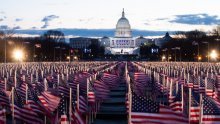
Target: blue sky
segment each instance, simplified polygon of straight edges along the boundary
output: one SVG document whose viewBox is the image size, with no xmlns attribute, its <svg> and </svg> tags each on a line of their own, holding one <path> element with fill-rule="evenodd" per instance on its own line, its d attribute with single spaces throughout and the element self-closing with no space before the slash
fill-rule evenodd
<svg viewBox="0 0 220 124">
<path fill-rule="evenodd" d="M 0 28 L 12 27 L 16 27 L 18 29 L 42 29 L 65 28 L 93 29 L 111 29 L 115 28 L 116 22 L 121 16 L 122 8 L 125 8 L 125 13 L 127 18 L 128 18 L 133 29 L 163 31 L 184 30 L 184 31 L 196 29 L 203 30 L 207 31 L 212 29 L 218 24 L 220 24 L 220 0 L 0 0 Z"/>
</svg>

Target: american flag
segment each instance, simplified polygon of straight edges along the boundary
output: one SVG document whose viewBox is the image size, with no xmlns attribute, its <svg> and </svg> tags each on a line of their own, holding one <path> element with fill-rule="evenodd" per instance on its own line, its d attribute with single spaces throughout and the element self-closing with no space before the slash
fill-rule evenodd
<svg viewBox="0 0 220 124">
<path fill-rule="evenodd" d="M 207 81 L 206 95 L 212 97 L 214 96 L 214 89 L 215 81 L 212 79 L 208 78 Z"/>
<path fill-rule="evenodd" d="M 170 103 L 170 107 L 171 107 L 173 111 L 178 112 L 182 112 L 183 110 L 182 105 L 183 107 L 182 100 L 182 95 L 181 84 L 178 88 L 178 91 L 176 97 L 174 98 L 172 103 Z"/>
<path fill-rule="evenodd" d="M 154 123 L 171 124 L 178 123 L 182 124 L 186 124 L 188 123 L 188 119 L 183 116 L 182 114 L 178 113 L 176 113 L 166 106 L 160 104 L 148 98 L 141 96 L 139 96 L 134 93 L 132 93 L 132 108 L 131 117 L 131 121 L 133 124 L 148 123 Z"/>
<path fill-rule="evenodd" d="M 90 82 L 86 85 L 88 85 L 88 101 L 90 104 L 94 104 L 95 102 L 95 91 L 93 87 L 91 82 Z"/>
<path fill-rule="evenodd" d="M 5 90 L 5 84 L 4 80 L 1 80 L 0 78 L 0 90 Z M 6 84 L 8 82 L 7 80 Z"/>
<path fill-rule="evenodd" d="M 72 117 L 71 124 L 86 124 L 86 123 L 83 117 L 82 118 L 82 114 L 79 112 L 81 111 L 75 110 L 75 112 L 72 112 L 72 116 L 71 119 Z"/>
<path fill-rule="evenodd" d="M 187 80 L 186 86 L 190 88 L 193 88 L 194 80 L 194 76 L 192 76 L 190 75 Z"/>
<path fill-rule="evenodd" d="M 25 98 L 26 96 L 26 84 L 25 83 L 21 83 L 19 87 L 16 88 L 18 93 L 20 94 L 22 98 Z"/>
<path fill-rule="evenodd" d="M 190 95 L 191 99 L 191 103 L 190 112 L 190 122 L 193 123 L 198 123 L 199 121 L 200 111 L 200 107 L 199 102 L 200 98 L 199 93 L 194 92 L 193 90 L 191 93 L 191 97 Z"/>
<path fill-rule="evenodd" d="M 59 97 L 54 95 L 47 91 L 42 92 L 39 96 L 38 94 L 38 97 L 41 103 L 45 108 L 46 109 L 52 112 L 58 107 L 60 100 L 60 98 Z"/>
<path fill-rule="evenodd" d="M 201 78 L 200 81 L 199 92 L 201 93 L 205 93 L 205 80 Z"/>
<path fill-rule="evenodd" d="M 131 80 L 132 86 L 131 85 L 133 91 L 134 90 L 137 94 L 141 95 L 145 95 L 146 91 L 146 87 L 148 87 L 146 86 L 151 87 L 147 85 L 150 83 L 148 81 L 146 77 L 148 77 L 143 73 L 133 73 Z"/>
<path fill-rule="evenodd" d="M 1 90 L 0 91 L 0 105 L 5 106 L 9 106 L 9 99 L 5 92 Z"/>
<path fill-rule="evenodd" d="M 203 98 L 203 106 L 202 111 L 203 109 L 202 122 L 204 123 L 215 124 L 219 124 L 220 122 L 220 109 L 218 105 L 216 105 L 214 101 L 211 101 L 213 100 L 209 97 L 204 95 Z"/>
<path fill-rule="evenodd" d="M 1 109 L 0 112 L 0 124 L 5 124 L 6 122 L 6 110 L 5 109 Z"/>
<path fill-rule="evenodd" d="M 80 94 L 79 99 L 79 111 L 82 113 L 86 113 L 88 109 L 88 107 L 87 100 L 85 96 L 81 96 Z"/>
<path fill-rule="evenodd" d="M 199 81 L 199 77 L 197 76 L 195 77 L 194 78 L 193 88 L 195 92 L 199 92 L 199 86 L 200 82 Z"/>
<path fill-rule="evenodd" d="M 216 78 L 217 78 L 216 87 L 216 98 L 220 98 L 219 95 L 220 97 L 220 75 L 217 75 Z"/>
<path fill-rule="evenodd" d="M 94 83 L 94 88 L 96 92 L 96 98 L 99 100 L 103 100 L 108 98 L 109 96 L 110 90 L 108 86 L 109 85 L 106 85 L 101 79 L 100 81 L 96 80 Z"/>
<path fill-rule="evenodd" d="M 29 107 L 30 108 L 35 112 L 39 114 L 44 114 L 44 112 L 41 107 L 40 107 L 38 103 L 39 101 L 38 96 L 37 98 L 37 94 L 35 94 L 34 90 L 28 89 L 28 93 L 27 91 L 28 95 L 27 102 L 26 103 Z"/>
<path fill-rule="evenodd" d="M 68 113 L 67 109 L 68 111 L 67 106 L 67 100 L 66 100 L 64 95 L 62 94 L 61 93 L 61 98 L 58 109 L 60 117 L 60 124 L 68 124 L 69 120 L 68 122 L 67 112 Z"/>
<path fill-rule="evenodd" d="M 72 124 L 85 124 L 84 120 L 86 119 L 84 119 L 82 114 L 84 113 L 80 112 L 80 110 L 78 110 L 78 107 L 76 110 L 76 103 L 73 97 L 72 98 L 72 109 L 70 110 L 73 110 L 69 112 L 71 115 L 71 121 L 70 119 L 71 123 Z M 86 103 L 85 105 L 86 101 L 83 102 L 83 104 L 82 101 L 83 100 L 85 99 L 83 97 L 79 97 L 79 99 L 82 99 L 79 101 L 80 105 L 82 102 L 82 104 L 82 106 L 78 106 L 82 109 L 83 105 L 85 108 L 84 107 L 85 110 L 81 110 L 81 111 L 86 112 L 87 110 L 87 105 Z"/>
<path fill-rule="evenodd" d="M 179 91 L 180 89 L 179 85 L 178 88 L 178 89 L 176 87 L 176 85 L 178 85 L 178 82 L 174 82 L 176 81 L 174 79 L 171 86 L 171 82 L 170 84 L 169 88 L 170 86 L 169 93 L 169 103 L 175 102 L 174 101 L 174 100 L 177 94 L 176 91 L 177 90 Z"/>
<path fill-rule="evenodd" d="M 59 85 L 58 88 L 59 93 L 64 95 L 65 97 L 69 97 L 69 92 L 70 94 L 69 87 L 62 85 L 63 86 Z"/>
<path fill-rule="evenodd" d="M 14 95 L 14 104 L 11 104 L 11 110 L 14 111 L 14 118 L 18 119 L 19 120 L 23 121 L 27 123 L 42 123 L 42 120 L 38 117 L 37 113 L 36 113 L 26 105 L 25 105 L 23 100 L 21 96 L 17 93 L 16 89 L 14 89 L 14 94 L 11 95 Z"/>
<path fill-rule="evenodd" d="M 115 87 L 118 85 L 119 77 L 116 75 L 111 74 L 107 73 L 103 73 L 102 79 L 104 83 L 106 83 L 110 88 L 114 88 Z"/>
</svg>

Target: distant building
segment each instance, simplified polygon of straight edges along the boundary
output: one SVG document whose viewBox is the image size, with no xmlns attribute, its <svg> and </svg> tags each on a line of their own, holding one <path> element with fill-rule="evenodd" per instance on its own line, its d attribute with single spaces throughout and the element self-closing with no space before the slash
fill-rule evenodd
<svg viewBox="0 0 220 124">
<path fill-rule="evenodd" d="M 80 37 L 76 37 L 78 38 L 72 38 L 68 39 L 70 40 L 70 47 L 74 48 L 75 49 L 83 49 L 87 48 L 92 44 L 97 44 L 98 43 L 98 39 L 92 38 Z"/>
<path fill-rule="evenodd" d="M 141 36 L 139 37 L 135 40 L 136 44 L 136 46 L 140 47 L 142 45 L 151 45 L 155 43 L 150 39 L 145 38 L 142 36 Z"/>
<path fill-rule="evenodd" d="M 155 45 L 160 46 L 158 47 L 162 47 L 163 44 L 171 40 L 173 38 L 169 35 L 168 31 L 163 38 L 160 38 L 154 39 Z"/>
<path fill-rule="evenodd" d="M 110 47 L 110 38 L 105 36 L 101 38 L 100 40 L 100 42 L 101 40 L 100 45 L 106 47 Z"/>
</svg>

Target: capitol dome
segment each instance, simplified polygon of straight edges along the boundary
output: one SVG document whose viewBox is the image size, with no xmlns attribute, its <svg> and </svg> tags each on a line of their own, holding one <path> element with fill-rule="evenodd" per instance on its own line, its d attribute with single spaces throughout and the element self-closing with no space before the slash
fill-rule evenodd
<svg viewBox="0 0 220 124">
<path fill-rule="evenodd" d="M 129 22 L 127 18 L 125 18 L 125 15 L 124 10 L 123 8 L 122 16 L 118 21 L 116 27 L 115 37 L 132 37 L 131 34 L 131 27 Z"/>
</svg>

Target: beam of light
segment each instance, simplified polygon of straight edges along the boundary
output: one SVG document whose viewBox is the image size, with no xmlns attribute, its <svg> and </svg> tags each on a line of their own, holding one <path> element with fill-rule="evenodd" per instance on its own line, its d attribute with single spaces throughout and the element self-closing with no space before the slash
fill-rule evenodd
<svg viewBox="0 0 220 124">
<path fill-rule="evenodd" d="M 210 56 L 212 59 L 216 59 L 218 56 L 217 52 L 214 50 L 212 50 L 210 54 Z"/>
<path fill-rule="evenodd" d="M 15 60 L 20 61 L 22 61 L 24 58 L 24 54 L 22 50 L 20 49 L 15 49 L 13 52 L 13 56 Z"/>
</svg>

